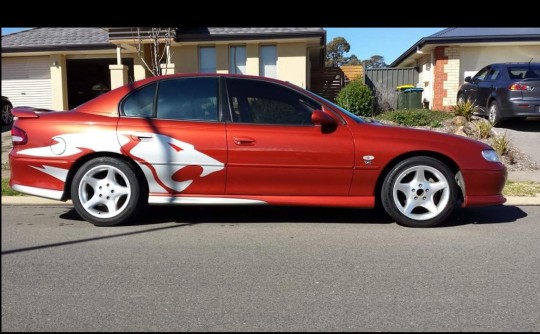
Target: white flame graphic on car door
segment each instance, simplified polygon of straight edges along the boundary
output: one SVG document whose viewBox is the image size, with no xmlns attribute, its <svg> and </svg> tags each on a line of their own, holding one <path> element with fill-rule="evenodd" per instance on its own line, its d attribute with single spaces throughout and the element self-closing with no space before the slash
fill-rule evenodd
<svg viewBox="0 0 540 334">
<path fill-rule="evenodd" d="M 203 170 L 199 177 L 204 177 L 212 173 L 219 171 L 224 168 L 224 164 L 197 150 L 193 145 L 165 135 L 148 133 L 130 134 L 125 133 L 117 137 L 115 131 L 91 131 L 80 133 L 63 134 L 53 137 L 52 145 L 20 150 L 17 154 L 36 157 L 52 158 L 59 157 L 67 157 L 79 154 L 86 150 L 94 152 L 108 152 L 121 153 L 121 147 L 127 149 L 131 138 L 139 137 L 135 144 L 127 153 L 136 159 L 149 181 L 150 191 L 157 192 L 162 192 L 163 190 L 181 192 L 185 190 L 194 180 L 176 181 L 172 179 L 173 175 L 183 168 L 190 165 L 200 166 Z M 31 166 L 31 167 L 65 182 L 69 170 L 46 165 Z"/>
<path fill-rule="evenodd" d="M 128 154 L 134 157 L 139 163 L 145 172 L 148 179 L 152 179 L 150 173 L 164 186 L 177 192 L 183 192 L 194 180 L 177 181 L 173 180 L 173 175 L 185 167 L 192 165 L 200 166 L 203 170 L 199 177 L 204 177 L 210 174 L 224 169 L 224 164 L 217 160 L 195 149 L 193 145 L 165 135 L 148 133 L 131 134 L 131 136 L 139 137 L 141 141 L 128 151 Z M 156 184 L 150 184 L 150 191 L 164 191 Z"/>
</svg>

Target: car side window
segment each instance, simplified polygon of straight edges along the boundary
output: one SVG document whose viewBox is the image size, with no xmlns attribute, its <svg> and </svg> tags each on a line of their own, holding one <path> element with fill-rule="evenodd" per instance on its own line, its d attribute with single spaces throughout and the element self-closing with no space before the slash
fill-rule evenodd
<svg viewBox="0 0 540 334">
<path fill-rule="evenodd" d="M 501 77 L 500 76 L 501 73 L 499 68 L 492 68 L 489 72 L 487 76 L 486 75 L 486 80 L 493 80 L 491 81 L 497 80 Z"/>
<path fill-rule="evenodd" d="M 218 77 L 196 77 L 194 78 L 185 78 L 167 79 L 161 81 L 158 88 L 157 107 L 156 117 L 160 119 L 187 120 L 218 121 Z"/>
<path fill-rule="evenodd" d="M 135 117 L 142 117 L 149 118 L 153 116 L 154 96 L 155 98 L 156 83 L 152 83 L 136 90 L 130 93 L 127 97 L 122 103 L 121 109 L 121 113 L 126 116 Z"/>
<path fill-rule="evenodd" d="M 482 81 L 486 79 L 486 77 L 489 72 L 490 68 L 488 67 L 485 68 L 481 70 L 473 77 L 472 81 Z"/>
<path fill-rule="evenodd" d="M 242 79 L 227 79 L 227 85 L 233 122 L 244 123 L 269 124 L 292 125 L 312 125 L 311 116 L 313 110 L 322 109 L 320 104 L 293 90 L 278 84 L 256 80 Z"/>
</svg>

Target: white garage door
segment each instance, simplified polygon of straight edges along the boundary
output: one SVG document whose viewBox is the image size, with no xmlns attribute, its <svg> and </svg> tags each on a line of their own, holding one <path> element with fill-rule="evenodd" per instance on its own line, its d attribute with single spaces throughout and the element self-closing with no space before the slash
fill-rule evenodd
<svg viewBox="0 0 540 334">
<path fill-rule="evenodd" d="M 18 57 L 14 58 L 8 57 L 2 57 L 2 73 L 1 94 L 8 97 L 14 106 L 27 106 L 51 109 L 52 105 L 52 100 L 51 77 L 49 62 L 51 57 Z"/>
</svg>

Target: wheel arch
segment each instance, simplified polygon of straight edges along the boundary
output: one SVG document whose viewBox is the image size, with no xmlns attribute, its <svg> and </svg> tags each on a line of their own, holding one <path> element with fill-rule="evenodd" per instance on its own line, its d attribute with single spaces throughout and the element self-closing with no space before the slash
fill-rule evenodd
<svg viewBox="0 0 540 334">
<path fill-rule="evenodd" d="M 423 156 L 430 157 L 436 159 L 440 161 L 450 168 L 450 169 L 455 176 L 459 173 L 460 169 L 458 165 L 454 160 L 447 156 L 441 153 L 433 151 L 411 151 L 397 156 L 388 162 L 384 167 L 377 180 L 375 187 L 375 192 L 376 206 L 381 206 L 381 195 L 383 183 L 387 176 L 393 168 L 395 166 L 402 161 L 409 158 Z M 456 182 L 460 190 L 458 193 L 458 199 L 463 201 L 465 195 L 464 192 L 464 187 L 462 188 L 461 182 Z"/>
<path fill-rule="evenodd" d="M 103 157 L 109 157 L 121 160 L 129 164 L 133 167 L 138 179 L 140 184 L 141 190 L 144 190 L 144 195 L 147 196 L 148 194 L 148 183 L 140 166 L 131 159 L 121 154 L 116 153 L 112 152 L 94 152 L 79 158 L 72 166 L 69 171 L 64 185 L 64 194 L 62 200 L 66 200 L 71 199 L 71 194 L 70 190 L 73 179 L 76 173 L 81 167 L 85 163 L 93 159 Z"/>
</svg>

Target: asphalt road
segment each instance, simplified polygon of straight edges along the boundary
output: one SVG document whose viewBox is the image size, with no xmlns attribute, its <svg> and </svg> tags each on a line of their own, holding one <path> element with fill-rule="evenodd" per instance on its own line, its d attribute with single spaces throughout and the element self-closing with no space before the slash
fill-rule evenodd
<svg viewBox="0 0 540 334">
<path fill-rule="evenodd" d="M 18 206 L 2 205 L 2 268 L 1 275 L 2 331 L 353 331 L 540 331 L 540 207 L 520 207 L 502 206 L 456 210 L 448 224 L 437 228 L 417 229 L 401 227 L 374 210 L 266 207 L 161 207 L 141 216 L 137 225 L 99 228 L 81 220 L 70 206 Z"/>
</svg>

